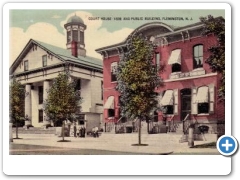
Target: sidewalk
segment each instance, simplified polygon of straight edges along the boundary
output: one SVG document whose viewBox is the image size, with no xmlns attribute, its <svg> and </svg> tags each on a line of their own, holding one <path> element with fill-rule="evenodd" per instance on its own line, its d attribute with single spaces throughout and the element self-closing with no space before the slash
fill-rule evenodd
<svg viewBox="0 0 240 180">
<path fill-rule="evenodd" d="M 105 150 L 125 152 L 139 153 L 156 154 L 204 154 L 219 154 L 216 148 L 189 148 L 187 143 L 179 143 L 179 139 L 181 138 L 181 134 L 148 134 L 142 134 L 142 144 L 148 144 L 148 146 L 131 146 L 138 143 L 138 134 L 134 133 L 135 134 L 108 134 L 104 133 L 98 138 L 89 137 L 83 138 L 65 137 L 66 140 L 70 140 L 72 142 L 56 142 L 62 139 L 61 137 L 58 137 L 52 134 L 19 134 L 19 137 L 24 139 L 13 140 L 15 144 L 21 144 L 38 145 L 56 147 L 66 148 L 87 149 L 92 149 Z M 195 141 L 193 145 L 197 145 L 209 143 L 216 141 L 214 134 L 206 136 L 206 141 Z"/>
</svg>

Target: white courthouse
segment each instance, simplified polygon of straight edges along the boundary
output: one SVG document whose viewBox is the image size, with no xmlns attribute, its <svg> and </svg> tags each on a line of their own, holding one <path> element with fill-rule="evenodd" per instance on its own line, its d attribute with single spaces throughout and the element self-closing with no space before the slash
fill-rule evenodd
<svg viewBox="0 0 240 180">
<path fill-rule="evenodd" d="M 84 125 L 88 130 L 95 126 L 99 127 L 102 121 L 103 103 L 103 74 L 102 61 L 100 60 L 86 55 L 84 39 L 84 32 L 87 28 L 82 19 L 76 15 L 69 18 L 69 19 L 64 26 L 67 32 L 66 43 L 66 49 L 64 49 L 38 41 L 32 39 L 31 38 L 10 68 L 10 78 L 14 77 L 22 83 L 25 87 L 26 94 L 25 101 L 25 117 L 28 116 L 28 121 L 25 121 L 25 125 L 30 124 L 36 127 L 40 127 L 50 123 L 51 121 L 44 112 L 43 107 L 43 103 L 47 96 L 47 91 L 51 86 L 53 79 L 57 77 L 60 72 L 69 71 L 72 79 L 73 78 L 77 80 L 77 84 L 76 88 L 80 91 L 83 102 L 79 107 L 79 111 L 78 124 Z"/>
</svg>

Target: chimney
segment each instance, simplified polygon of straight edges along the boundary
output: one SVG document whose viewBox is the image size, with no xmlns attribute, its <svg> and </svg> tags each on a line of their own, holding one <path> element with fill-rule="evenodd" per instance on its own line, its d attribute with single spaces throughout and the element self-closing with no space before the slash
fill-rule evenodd
<svg viewBox="0 0 240 180">
<path fill-rule="evenodd" d="M 77 42 L 73 41 L 71 43 L 71 48 L 72 56 L 77 57 L 78 57 L 77 44 Z"/>
</svg>

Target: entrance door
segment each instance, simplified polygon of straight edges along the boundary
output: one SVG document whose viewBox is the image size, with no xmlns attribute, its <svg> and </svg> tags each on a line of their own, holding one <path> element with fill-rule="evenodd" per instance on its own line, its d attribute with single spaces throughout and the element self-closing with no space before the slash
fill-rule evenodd
<svg viewBox="0 0 240 180">
<path fill-rule="evenodd" d="M 183 121 L 187 114 L 191 114 L 191 89 L 183 89 L 179 92 L 181 92 L 181 121 Z"/>
</svg>

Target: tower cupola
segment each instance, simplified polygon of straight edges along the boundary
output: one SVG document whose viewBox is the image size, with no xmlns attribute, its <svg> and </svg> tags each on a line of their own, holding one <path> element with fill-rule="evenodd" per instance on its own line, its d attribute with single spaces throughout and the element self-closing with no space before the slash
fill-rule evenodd
<svg viewBox="0 0 240 180">
<path fill-rule="evenodd" d="M 85 31 L 87 26 L 85 25 L 83 20 L 79 17 L 75 15 L 71 17 L 70 17 L 67 22 L 64 26 L 67 32 L 67 44 L 66 42 L 67 49 L 69 49 L 72 53 L 73 56 L 86 56 L 85 44 L 84 39 L 84 31 Z"/>
</svg>

